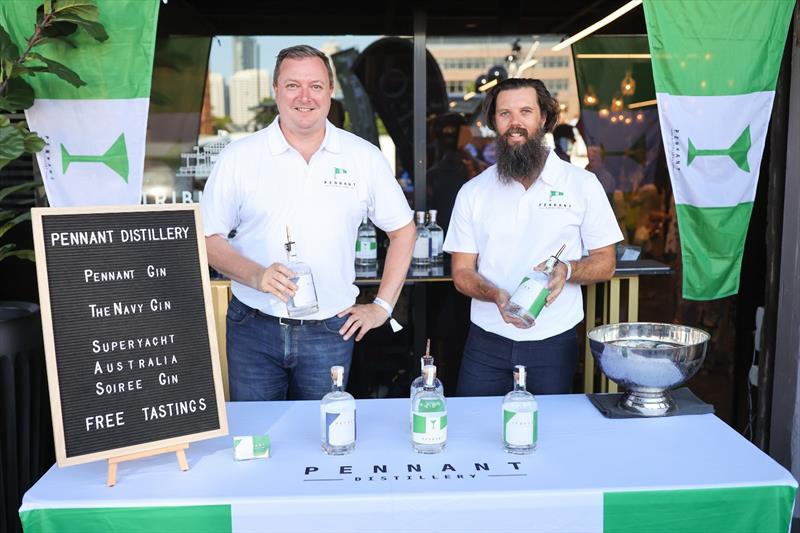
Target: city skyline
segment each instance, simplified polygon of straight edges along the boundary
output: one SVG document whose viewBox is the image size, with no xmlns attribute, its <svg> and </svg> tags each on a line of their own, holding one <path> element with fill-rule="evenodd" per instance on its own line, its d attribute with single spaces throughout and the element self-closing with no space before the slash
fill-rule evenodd
<svg viewBox="0 0 800 533">
<path fill-rule="evenodd" d="M 362 51 L 381 36 L 363 36 L 341 35 L 339 36 L 259 36 L 254 37 L 260 49 L 259 62 L 256 68 L 266 70 L 271 80 L 277 54 L 283 48 L 297 44 L 307 44 L 321 50 L 328 43 L 334 41 L 342 50 L 353 47 L 360 51 Z M 221 74 L 228 85 L 234 72 L 234 55 L 233 36 L 217 36 L 212 39 L 211 50 L 209 60 L 209 72 Z"/>
</svg>

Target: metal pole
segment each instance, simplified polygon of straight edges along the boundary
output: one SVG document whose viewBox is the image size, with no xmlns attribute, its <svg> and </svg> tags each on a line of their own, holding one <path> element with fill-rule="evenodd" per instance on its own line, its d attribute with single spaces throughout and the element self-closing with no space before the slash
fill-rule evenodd
<svg viewBox="0 0 800 533">
<path fill-rule="evenodd" d="M 414 9 L 413 32 L 414 45 L 413 58 L 413 140 L 414 162 L 414 210 L 426 210 L 426 173 L 427 169 L 426 154 L 426 89 L 427 85 L 426 68 L 426 28 L 427 16 L 423 7 L 418 7 Z"/>
<path fill-rule="evenodd" d="M 426 193 L 427 189 L 426 178 L 427 167 L 426 156 L 426 113 L 427 95 L 426 28 L 427 18 L 424 7 L 417 6 L 414 11 L 413 26 L 414 49 L 413 54 L 413 134 L 414 169 L 414 209 L 418 211 L 426 209 Z M 427 333 L 427 288 L 424 283 L 414 284 L 413 296 L 414 355 L 423 354 Z"/>
<path fill-rule="evenodd" d="M 786 43 L 777 82 L 769 132 L 769 154 L 766 247 L 765 298 L 765 312 L 763 325 L 764 343 L 759 359 L 758 399 L 755 430 L 755 444 L 767 453 L 770 446 L 770 430 L 777 330 L 781 260 L 781 247 L 784 211 L 784 200 L 786 181 L 786 158 L 788 143 L 790 80 L 791 72 L 792 42 L 791 33 Z"/>
</svg>

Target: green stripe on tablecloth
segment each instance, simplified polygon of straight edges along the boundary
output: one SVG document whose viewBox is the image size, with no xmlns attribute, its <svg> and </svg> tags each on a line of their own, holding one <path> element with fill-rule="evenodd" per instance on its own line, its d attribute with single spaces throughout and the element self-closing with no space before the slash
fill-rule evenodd
<svg viewBox="0 0 800 533">
<path fill-rule="evenodd" d="M 796 489 L 789 486 L 760 486 L 712 489 L 624 492 L 604 493 L 604 533 L 662 532 L 667 533 L 699 532 L 706 533 L 755 533 L 765 532 L 786 533 L 789 529 Z"/>
<path fill-rule="evenodd" d="M 39 509 L 21 512 L 20 517 L 25 533 L 105 533 L 109 531 L 132 533 L 182 532 L 205 533 L 228 533 L 232 532 L 231 509 L 230 505 L 210 505 L 205 506 L 155 507 L 95 508 L 79 508 L 63 509 L 55 508 Z"/>
</svg>

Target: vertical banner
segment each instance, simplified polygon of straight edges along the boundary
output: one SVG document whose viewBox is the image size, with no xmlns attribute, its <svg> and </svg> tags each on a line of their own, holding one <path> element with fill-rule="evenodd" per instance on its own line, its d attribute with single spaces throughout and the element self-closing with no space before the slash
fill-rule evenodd
<svg viewBox="0 0 800 533">
<path fill-rule="evenodd" d="M 33 106 L 25 112 L 29 127 L 44 139 L 48 145 L 37 156 L 50 205 L 55 207 L 109 204 L 140 204 L 145 141 L 159 0 L 95 0 L 100 15 L 99 20 L 110 37 L 104 42 L 98 42 L 81 30 L 73 36 L 74 48 L 64 43 L 54 42 L 36 48 L 45 56 L 68 66 L 87 84 L 77 89 L 54 75 L 40 74 L 28 80 L 34 89 L 36 98 Z M 0 4 L 0 21 L 21 49 L 34 28 L 37 10 L 43 0 L 17 0 Z"/>
<path fill-rule="evenodd" d="M 683 259 L 683 297 L 692 300 L 711 300 L 738 293 L 743 247 L 752 209 L 780 64 L 795 0 L 773 0 L 762 2 L 747 0 L 674 0 L 669 2 L 645 0 L 644 6 L 662 134 L 675 198 Z"/>
</svg>

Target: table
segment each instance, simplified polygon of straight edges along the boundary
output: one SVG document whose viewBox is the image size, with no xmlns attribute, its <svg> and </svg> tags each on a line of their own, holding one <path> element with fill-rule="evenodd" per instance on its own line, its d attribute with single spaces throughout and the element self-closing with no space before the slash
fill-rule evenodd
<svg viewBox="0 0 800 533">
<path fill-rule="evenodd" d="M 234 462 L 230 436 L 192 444 L 188 451 L 190 471 L 180 473 L 172 453 L 122 465 L 117 486 L 106 488 L 104 462 L 52 469 L 25 495 L 20 514 L 26 533 L 77 531 L 235 531 L 564 531 L 597 532 L 652 531 L 771 531 L 788 532 L 797 483 L 787 471 L 713 415 L 617 420 L 604 419 L 582 394 L 539 397 L 539 448 L 532 456 L 507 455 L 500 446 L 500 397 L 448 399 L 448 446 L 442 454 L 426 456 L 416 454 L 410 446 L 408 399 L 358 400 L 357 405 L 358 441 L 353 455 L 329 457 L 320 452 L 318 402 L 260 402 L 227 404 L 231 435 L 269 434 L 273 442 L 271 459 Z"/>
</svg>

